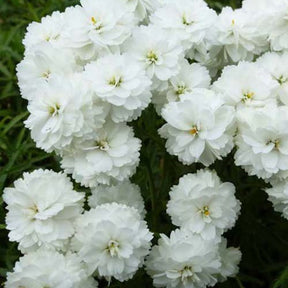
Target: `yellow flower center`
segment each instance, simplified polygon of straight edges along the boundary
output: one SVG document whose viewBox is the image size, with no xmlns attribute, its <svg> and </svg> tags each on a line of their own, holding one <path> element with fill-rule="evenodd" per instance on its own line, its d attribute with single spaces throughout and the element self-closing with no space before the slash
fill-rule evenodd
<svg viewBox="0 0 288 288">
<path fill-rule="evenodd" d="M 280 144 L 280 140 L 278 139 L 274 140 L 269 140 L 267 143 L 267 145 L 272 144 L 270 143 L 274 144 L 274 147 L 277 151 L 279 148 Z"/>
<path fill-rule="evenodd" d="M 198 126 L 193 126 L 191 130 L 189 130 L 189 134 L 193 135 L 193 136 L 197 135 L 199 131 L 197 127 Z"/>
<path fill-rule="evenodd" d="M 95 17 L 91 17 L 91 21 L 94 26 L 95 26 L 95 30 L 101 30 L 99 29 L 103 28 L 103 26 L 100 22 L 99 24 Z"/>
<path fill-rule="evenodd" d="M 96 21 L 95 17 L 91 17 L 91 22 L 92 20 L 93 25 L 96 25 L 97 21 Z"/>
<path fill-rule="evenodd" d="M 117 87 L 120 87 L 122 82 L 122 78 L 121 77 L 117 77 L 113 76 L 109 81 L 109 83 L 108 81 L 109 85 Z"/>
<path fill-rule="evenodd" d="M 97 141 L 96 144 L 96 148 L 102 150 L 102 151 L 106 151 L 110 148 L 108 142 L 105 140 L 99 140 L 101 141 Z"/>
<path fill-rule="evenodd" d="M 177 95 L 181 95 L 185 93 L 187 89 L 185 85 L 181 84 L 183 85 L 178 85 L 176 92 Z"/>
<path fill-rule="evenodd" d="M 288 80 L 285 76 L 284 78 L 284 75 L 281 75 L 280 77 L 276 79 L 280 85 L 282 85 L 288 81 Z"/>
<path fill-rule="evenodd" d="M 111 257 L 114 257 L 118 255 L 119 249 L 119 244 L 118 242 L 114 240 L 110 240 L 105 250 L 109 253 Z"/>
<path fill-rule="evenodd" d="M 193 24 L 195 22 L 191 20 L 192 21 L 188 21 L 186 16 L 187 15 L 183 14 L 182 19 L 182 23 L 187 26 L 189 26 Z"/>
<path fill-rule="evenodd" d="M 32 212 L 31 213 L 30 216 L 32 220 L 34 220 L 37 213 L 38 215 L 39 211 L 39 210 L 37 206 L 36 205 L 35 203 L 33 206 L 28 209 Z"/>
<path fill-rule="evenodd" d="M 47 71 L 42 74 L 42 77 L 48 79 L 50 77 L 51 73 L 48 69 Z"/>
<path fill-rule="evenodd" d="M 186 282 L 188 279 L 189 278 L 193 277 L 194 273 L 193 272 L 192 267 L 188 266 L 186 266 L 181 270 L 179 271 L 181 275 L 181 278 L 182 282 Z"/>
<path fill-rule="evenodd" d="M 151 64 L 155 64 L 158 60 L 158 57 L 154 51 L 149 51 L 146 56 L 146 59 L 147 57 L 149 63 Z"/>
<path fill-rule="evenodd" d="M 57 102 L 54 106 L 50 106 L 48 109 L 49 114 L 52 116 L 53 116 L 57 115 L 59 110 L 60 110 L 60 106 Z"/>
<path fill-rule="evenodd" d="M 207 217 L 210 216 L 209 206 L 208 208 L 208 206 L 204 206 L 201 211 L 202 214 Z"/>
<path fill-rule="evenodd" d="M 247 92 L 243 93 L 242 103 L 243 101 L 244 103 L 248 100 L 250 100 L 254 97 L 255 93 L 253 92 Z"/>
</svg>

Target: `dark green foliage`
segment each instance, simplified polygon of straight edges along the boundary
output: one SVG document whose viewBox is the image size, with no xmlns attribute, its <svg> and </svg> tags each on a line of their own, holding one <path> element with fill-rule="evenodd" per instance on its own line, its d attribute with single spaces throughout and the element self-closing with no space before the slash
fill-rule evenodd
<svg viewBox="0 0 288 288">
<path fill-rule="evenodd" d="M 23 48 L 21 43 L 27 24 L 33 21 L 37 21 L 43 16 L 55 10 L 62 10 L 67 6 L 74 4 L 78 1 L 58 0 L 0 0 L 0 195 L 4 187 L 9 186 L 25 171 L 31 171 L 37 168 L 49 168 L 59 171 L 60 167 L 56 158 L 37 149 L 23 123 L 27 117 L 26 102 L 20 98 L 15 75 L 15 66 L 23 57 Z M 223 181 L 233 182 L 237 188 L 237 197 L 242 201 L 242 213 L 235 228 L 227 234 L 229 245 L 240 246 L 243 254 L 239 276 L 217 286 L 219 288 L 259 288 L 263 287 L 288 288 L 288 222 L 281 218 L 279 214 L 274 212 L 263 191 L 264 183 L 253 177 L 248 177 L 241 169 L 234 166 L 232 154 L 223 161 L 219 161 L 213 166 Z M 137 137 L 141 138 L 143 145 L 141 153 L 141 163 L 133 180 L 140 185 L 144 196 L 148 213 L 147 218 L 150 228 L 155 234 L 155 243 L 160 233 L 168 233 L 174 228 L 165 212 L 169 189 L 172 185 L 177 184 L 179 177 L 189 172 L 193 172 L 203 166 L 197 165 L 185 166 L 179 163 L 176 158 L 167 154 L 164 146 L 165 142 L 158 136 L 157 129 L 164 123 L 150 106 L 143 114 L 141 118 L 133 123 Z M 8 242 L 7 231 L 5 231 L 5 210 L 0 196 L 0 282 L 4 282 L 6 272 L 12 269 L 15 262 L 19 255 L 16 244 Z M 142 270 L 137 273 L 134 279 L 124 284 L 112 282 L 110 287 L 115 288 L 153 287 L 151 281 Z M 210 6 L 219 11 L 223 5 L 229 5 L 236 9 L 240 4 L 239 0 L 221 1 L 207 0 Z M 106 287 L 108 283 L 104 282 L 99 287 Z"/>
</svg>

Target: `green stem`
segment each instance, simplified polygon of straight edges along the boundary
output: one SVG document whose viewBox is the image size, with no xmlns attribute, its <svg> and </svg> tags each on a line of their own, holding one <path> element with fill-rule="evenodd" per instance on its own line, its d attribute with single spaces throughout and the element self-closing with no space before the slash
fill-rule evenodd
<svg viewBox="0 0 288 288">
<path fill-rule="evenodd" d="M 240 288 L 245 288 L 238 276 L 235 277 L 237 278 L 235 278 L 237 283 L 239 287 Z"/>
<path fill-rule="evenodd" d="M 148 176 L 149 188 L 151 196 L 151 200 L 153 223 L 153 230 L 156 231 L 157 231 L 157 221 L 156 204 L 157 199 L 156 194 L 156 190 L 153 179 L 153 175 L 150 163 L 149 164 L 149 160 L 146 167 L 147 167 Z"/>
</svg>

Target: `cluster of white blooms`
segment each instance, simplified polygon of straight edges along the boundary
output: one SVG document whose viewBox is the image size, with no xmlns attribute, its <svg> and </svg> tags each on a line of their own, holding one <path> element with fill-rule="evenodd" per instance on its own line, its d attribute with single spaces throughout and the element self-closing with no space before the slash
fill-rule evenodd
<svg viewBox="0 0 288 288">
<path fill-rule="evenodd" d="M 286 168 L 265 152 L 272 163 L 259 163 L 260 152 L 245 153 L 247 144 L 244 135 L 247 131 L 238 112 L 248 106 L 256 109 L 269 105 L 279 106 L 287 104 L 285 64 L 288 60 L 285 50 L 288 46 L 288 34 L 286 30 L 286 0 L 282 0 L 275 4 L 265 3 L 263 13 L 257 13 L 260 3 L 255 0 L 245 0 L 242 8 L 234 10 L 226 6 L 218 15 L 202 0 L 157 1 L 143 0 L 132 1 L 118 0 L 82 0 L 79 5 L 67 8 L 63 13 L 57 12 L 43 18 L 40 23 L 30 24 L 23 42 L 25 46 L 25 58 L 16 68 L 22 97 L 28 100 L 29 117 L 26 123 L 37 146 L 48 152 L 54 151 L 62 157 L 62 168 L 81 184 L 90 187 L 126 180 L 134 173 L 139 161 L 140 142 L 135 138 L 132 129 L 127 127 L 125 123 L 137 119 L 152 100 L 156 107 L 167 123 L 158 131 L 167 140 L 166 147 L 169 153 L 177 156 L 185 165 L 199 162 L 207 166 L 224 157 L 233 149 L 235 130 L 239 132 L 236 143 L 239 150 L 236 156 L 236 164 L 242 166 L 251 174 L 267 179 Z M 255 62 L 249 62 L 270 49 L 278 52 L 267 53 Z M 217 80 L 214 75 L 226 66 Z M 263 29 L 268 21 L 270 29 Z M 127 136 L 121 143 L 122 133 Z M 212 85 L 210 75 L 214 76 Z"/>
<path fill-rule="evenodd" d="M 176 42 L 181 43 L 185 59 L 179 62 L 178 74 L 171 76 L 165 84 L 160 85 L 152 91 L 153 95 L 152 101 L 155 105 L 157 111 L 164 119 L 166 123 L 159 129 L 159 134 L 166 139 L 166 148 L 169 153 L 176 156 L 185 165 L 200 163 L 207 167 L 226 156 L 234 149 L 235 164 L 242 167 L 249 175 L 254 175 L 271 183 L 286 183 L 288 179 L 288 134 L 287 130 L 288 120 L 288 74 L 287 70 L 288 60 L 288 12 L 288 0 L 273 1 L 244 0 L 241 8 L 234 10 L 227 6 L 217 15 L 202 1 L 187 0 L 175 1 L 162 1 L 162 6 L 150 17 L 152 24 L 163 29 L 163 33 L 168 33 Z M 186 217 L 184 212 L 179 216 Z"/>
<path fill-rule="evenodd" d="M 222 183 L 216 173 L 208 170 L 201 170 L 194 174 L 187 174 L 181 178 L 178 185 L 172 187 L 170 194 L 170 200 L 167 206 L 167 213 L 171 216 L 173 224 L 180 227 L 180 229 L 173 231 L 169 238 L 162 234 L 157 246 L 153 247 L 146 264 L 148 273 L 152 276 L 155 287 L 184 288 L 197 288 L 215 285 L 219 281 L 225 281 L 228 277 L 235 276 L 238 271 L 238 267 L 241 257 L 241 253 L 238 248 L 231 247 L 227 249 L 227 243 L 226 239 L 221 237 L 223 233 L 234 225 L 240 210 L 240 203 L 235 197 L 235 188 L 233 184 L 229 183 Z"/>
<path fill-rule="evenodd" d="M 67 288 L 88 287 L 97 287 L 97 283 L 92 276 L 104 277 L 110 281 L 112 277 L 124 281 L 132 277 L 144 263 L 145 258 L 149 252 L 153 235 L 148 229 L 146 223 L 143 219 L 145 213 L 143 200 L 140 194 L 139 187 L 127 181 L 108 187 L 100 186 L 94 192 L 88 203 L 95 208 L 85 212 L 83 208 L 85 194 L 73 190 L 73 184 L 65 174 L 40 169 L 30 173 L 24 173 L 23 178 L 15 181 L 14 188 L 5 188 L 3 198 L 7 205 L 8 214 L 6 220 L 10 240 L 18 242 L 20 251 L 26 254 L 16 264 L 13 273 L 8 273 L 6 288 L 33 287 L 63 287 Z M 110 195 L 110 199 L 103 198 L 106 189 L 107 193 L 106 198 Z M 126 189 L 128 194 L 124 195 Z"/>
<path fill-rule="evenodd" d="M 93 278 L 88 275 L 84 265 L 75 254 L 71 253 L 64 255 L 52 250 L 39 249 L 22 257 L 15 265 L 13 273 L 8 273 L 7 277 L 7 281 L 5 285 L 6 288 L 27 287 L 49 287 L 82 288 L 82 287 L 89 288 L 94 288 L 98 287 L 97 283 Z"/>
<path fill-rule="evenodd" d="M 13 272 L 8 274 L 6 288 L 33 287 L 97 287 L 96 277 L 110 281 L 114 278 L 120 281 L 131 279 L 144 264 L 150 249 L 152 237 L 144 220 L 146 212 L 140 188 L 129 180 L 139 164 L 141 143 L 129 123 L 140 117 L 143 110 L 152 102 L 165 123 L 157 132 L 165 139 L 167 151 L 185 165 L 200 163 L 207 167 L 234 151 L 235 164 L 242 167 L 249 175 L 255 175 L 274 185 L 266 191 L 276 210 L 288 218 L 288 0 L 244 0 L 241 8 L 234 10 L 227 6 L 218 14 L 208 6 L 204 0 L 80 0 L 80 5 L 69 7 L 63 12 L 57 12 L 29 25 L 23 43 L 25 47 L 24 59 L 17 65 L 17 74 L 22 97 L 28 101 L 29 116 L 25 123 L 38 147 L 49 153 L 54 151 L 60 158 L 62 169 L 81 185 L 92 189 L 88 201 L 90 211 L 84 211 L 85 194 L 74 191 L 72 183 L 64 173 L 40 170 L 28 173 L 14 183 L 14 188 L 5 188 L 4 197 L 8 211 L 6 220 L 10 240 L 18 242 L 20 251 L 27 254 L 16 265 Z M 205 288 L 237 274 L 241 253 L 238 248 L 228 247 L 223 233 L 234 226 L 240 211 L 240 203 L 235 196 L 235 186 L 231 183 L 222 183 L 216 173 L 206 168 L 194 174 L 185 175 L 171 188 L 167 211 L 177 229 L 169 236 L 161 235 L 158 245 L 154 246 L 146 262 L 146 269 L 156 287 L 181 288 Z"/>
<path fill-rule="evenodd" d="M 162 234 L 157 246 L 153 247 L 147 261 L 147 272 L 153 279 L 153 283 L 155 287 L 179 288 L 204 288 L 208 286 L 213 286 L 219 281 L 225 281 L 227 277 L 236 275 L 238 271 L 237 266 L 241 258 L 241 254 L 237 248 L 226 248 L 226 241 L 224 238 L 220 243 L 213 240 L 205 240 L 200 236 L 188 230 L 178 229 L 171 233 L 170 238 Z"/>
<path fill-rule="evenodd" d="M 127 1 L 123 0 L 82 0 L 79 6 L 69 7 L 62 13 L 57 12 L 43 18 L 40 23 L 33 22 L 28 27 L 23 43 L 25 47 L 25 57 L 17 67 L 17 74 L 22 97 L 28 100 L 28 108 L 30 115 L 25 124 L 31 131 L 31 135 L 37 146 L 47 152 L 55 152 L 63 159 L 62 168 L 68 173 L 72 174 L 75 180 L 86 186 L 95 187 L 100 183 L 105 184 L 128 179 L 134 173 L 139 160 L 140 141 L 134 137 L 133 130 L 125 124 L 138 118 L 151 101 L 153 82 L 159 85 L 177 72 L 182 46 L 168 41 L 164 35 L 156 40 L 147 41 L 146 35 L 155 35 L 156 30 L 146 30 L 142 24 L 147 23 L 149 15 L 160 6 L 160 2 L 148 0 Z M 137 48 L 139 37 L 148 45 L 141 51 Z"/>
</svg>

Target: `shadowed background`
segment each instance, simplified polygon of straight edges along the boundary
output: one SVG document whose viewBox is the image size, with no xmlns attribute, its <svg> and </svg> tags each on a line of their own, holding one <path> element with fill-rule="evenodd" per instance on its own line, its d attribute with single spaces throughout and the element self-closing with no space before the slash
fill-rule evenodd
<svg viewBox="0 0 288 288">
<path fill-rule="evenodd" d="M 55 10 L 63 10 L 68 6 L 78 3 L 78 1 L 58 0 L 0 0 L 0 196 L 4 187 L 9 186 L 26 171 L 31 171 L 38 168 L 47 168 L 60 171 L 59 162 L 55 155 L 46 153 L 36 148 L 34 143 L 31 139 L 28 130 L 24 128 L 23 121 L 27 118 L 26 101 L 21 99 L 17 86 L 17 80 L 15 74 L 15 65 L 22 60 L 24 50 L 22 43 L 26 27 L 31 21 L 38 21 L 44 16 Z M 240 273 L 237 278 L 215 286 L 219 288 L 259 288 L 263 287 L 288 288 L 288 256 L 288 222 L 274 212 L 263 191 L 264 183 L 253 177 L 249 177 L 241 169 L 234 166 L 233 161 L 233 155 L 229 155 L 224 161 L 218 161 L 212 166 L 217 172 L 223 181 L 229 181 L 234 183 L 237 189 L 237 196 L 242 203 L 242 213 L 234 229 L 226 233 L 229 245 L 240 247 L 243 255 L 240 267 Z M 148 213 L 147 220 L 150 228 L 155 234 L 155 244 L 161 232 L 168 234 L 174 228 L 165 212 L 170 187 L 178 182 L 179 178 L 189 172 L 194 172 L 203 166 L 197 165 L 185 166 L 179 163 L 176 158 L 167 154 L 164 146 L 165 142 L 157 135 L 157 129 L 164 123 L 156 114 L 153 107 L 149 107 L 143 114 L 140 119 L 131 124 L 134 128 L 137 136 L 142 140 L 141 163 L 132 181 L 140 185 Z M 5 208 L 0 197 L 0 285 L 4 283 L 7 271 L 11 271 L 19 255 L 16 244 L 8 242 L 8 233 L 5 229 Z M 137 288 L 152 287 L 152 282 L 145 274 L 144 270 L 140 270 L 132 280 L 124 283 L 112 282 L 110 287 L 115 288 Z M 237 9 L 241 4 L 241 0 L 219 1 L 208 0 L 208 4 L 218 11 L 227 4 Z M 99 287 L 107 287 L 107 283 L 103 280 Z"/>
</svg>

